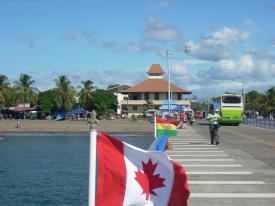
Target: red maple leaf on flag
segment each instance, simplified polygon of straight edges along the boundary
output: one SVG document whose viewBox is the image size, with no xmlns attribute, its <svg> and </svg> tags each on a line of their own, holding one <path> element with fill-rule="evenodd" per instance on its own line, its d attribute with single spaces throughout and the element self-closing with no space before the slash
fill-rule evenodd
<svg viewBox="0 0 275 206">
<path fill-rule="evenodd" d="M 160 174 L 158 174 L 154 175 L 155 170 L 158 164 L 158 163 L 153 164 L 153 163 L 150 157 L 146 165 L 142 160 L 143 169 L 144 173 L 138 169 L 138 170 L 139 171 L 135 172 L 136 176 L 135 179 L 140 185 L 143 190 L 142 194 L 146 194 L 146 200 L 150 199 L 149 198 L 149 194 L 151 194 L 157 196 L 157 195 L 154 191 L 154 189 L 158 188 L 165 187 L 164 183 L 165 179 L 160 177 Z"/>
</svg>

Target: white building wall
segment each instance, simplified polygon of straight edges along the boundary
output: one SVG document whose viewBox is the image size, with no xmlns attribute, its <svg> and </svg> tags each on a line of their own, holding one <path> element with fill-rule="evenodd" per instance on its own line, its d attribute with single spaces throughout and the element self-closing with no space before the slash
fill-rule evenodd
<svg viewBox="0 0 275 206">
<path fill-rule="evenodd" d="M 122 101 L 126 98 L 128 98 L 128 94 L 115 93 L 115 94 L 117 97 L 118 104 L 117 107 L 117 114 L 120 114 L 121 116 L 122 112 Z"/>
</svg>

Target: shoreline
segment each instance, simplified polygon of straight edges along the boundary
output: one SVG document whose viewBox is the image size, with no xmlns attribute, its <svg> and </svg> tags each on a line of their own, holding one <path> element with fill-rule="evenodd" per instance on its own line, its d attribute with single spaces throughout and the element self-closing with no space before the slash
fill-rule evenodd
<svg viewBox="0 0 275 206">
<path fill-rule="evenodd" d="M 61 134 L 65 135 L 68 134 L 89 134 L 90 130 L 88 123 L 84 120 L 66 120 L 62 121 L 48 120 L 20 120 L 20 128 L 16 128 L 16 119 L 9 120 L 5 120 L 1 119 L 0 122 L 0 135 L 4 135 L 23 134 L 23 135 L 30 134 L 50 134 L 48 135 Z M 99 132 L 104 132 L 110 134 L 125 134 L 148 135 L 153 135 L 154 133 L 153 124 L 146 120 L 142 120 L 132 121 L 129 119 L 117 119 L 115 120 L 102 120 L 97 124 L 95 125 L 95 129 Z"/>
</svg>

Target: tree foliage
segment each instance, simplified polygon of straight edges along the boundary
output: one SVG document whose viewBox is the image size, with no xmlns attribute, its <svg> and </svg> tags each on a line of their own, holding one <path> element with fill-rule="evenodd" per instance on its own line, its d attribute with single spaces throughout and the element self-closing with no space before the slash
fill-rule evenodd
<svg viewBox="0 0 275 206">
<path fill-rule="evenodd" d="M 197 111 L 201 111 L 209 109 L 208 108 L 208 107 L 207 103 L 203 102 L 202 103 L 196 102 L 194 104 L 193 102 L 191 106 L 192 110 Z"/>
<path fill-rule="evenodd" d="M 92 104 L 94 109 L 101 115 L 105 115 L 111 112 L 112 112 L 116 111 L 117 105 L 117 97 L 111 92 L 106 90 L 98 89 L 94 91 L 94 100 Z"/>
<path fill-rule="evenodd" d="M 0 74 L 0 108 L 6 105 L 4 104 L 7 102 L 7 98 L 9 86 L 10 84 L 8 78 L 4 75 Z"/>
<path fill-rule="evenodd" d="M 81 84 L 83 84 L 77 87 L 81 90 L 78 93 L 79 98 L 79 102 L 85 110 L 91 110 L 92 106 L 93 94 L 93 88 L 94 90 L 93 82 L 89 80 L 85 80 L 87 81 L 81 81 Z"/>
<path fill-rule="evenodd" d="M 49 91 L 39 92 L 38 96 L 38 100 L 39 110 L 43 112 L 47 115 L 51 115 L 55 113 L 57 109 L 57 107 L 55 99 L 55 92 L 52 90 L 47 90 Z"/>
<path fill-rule="evenodd" d="M 57 106 L 58 111 L 72 111 L 74 103 L 75 103 L 74 94 L 75 96 L 75 91 L 71 83 L 65 75 L 62 75 L 55 79 L 56 84 L 55 93 L 55 99 Z"/>
<path fill-rule="evenodd" d="M 150 100 L 146 100 L 146 102 L 147 103 L 143 104 L 143 109 L 144 111 L 143 112 L 145 116 L 145 112 L 148 110 L 153 109 L 153 102 Z"/>
<path fill-rule="evenodd" d="M 37 95 L 38 89 L 32 85 L 36 82 L 33 79 L 32 81 L 32 77 L 27 74 L 21 74 L 19 80 L 17 81 L 15 81 L 15 86 L 14 86 L 17 92 L 17 96 L 16 98 L 18 103 L 30 103 L 34 105 L 36 103 L 37 99 Z"/>
</svg>

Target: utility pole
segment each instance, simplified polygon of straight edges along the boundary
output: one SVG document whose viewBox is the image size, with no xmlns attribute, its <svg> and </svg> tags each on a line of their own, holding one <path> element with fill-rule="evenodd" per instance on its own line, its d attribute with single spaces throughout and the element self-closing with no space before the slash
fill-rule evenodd
<svg viewBox="0 0 275 206">
<path fill-rule="evenodd" d="M 170 52 L 171 51 L 167 50 L 167 57 L 168 71 L 168 110 L 170 114 L 170 102 L 171 96 L 170 98 L 171 93 L 170 82 Z"/>
<path fill-rule="evenodd" d="M 245 81 L 244 80 L 242 81 L 243 85 L 243 111 L 245 115 Z"/>
<path fill-rule="evenodd" d="M 207 96 L 207 104 L 208 112 L 209 114 L 209 108 L 210 110 L 209 105 L 209 96 Z"/>
<path fill-rule="evenodd" d="M 239 82 L 243 84 L 242 92 L 243 102 L 243 111 L 245 115 L 245 104 L 246 100 L 245 93 L 245 80 L 243 79 L 237 79 L 234 77 L 233 76 L 233 81 L 235 81 Z"/>
</svg>

